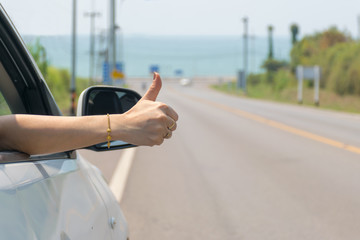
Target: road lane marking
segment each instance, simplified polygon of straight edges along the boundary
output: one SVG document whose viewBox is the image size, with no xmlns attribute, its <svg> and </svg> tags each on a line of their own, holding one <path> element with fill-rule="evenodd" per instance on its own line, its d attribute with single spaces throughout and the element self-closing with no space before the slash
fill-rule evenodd
<svg viewBox="0 0 360 240">
<path fill-rule="evenodd" d="M 358 154 L 360 154 L 360 148 L 355 146 L 350 145 L 328 138 L 319 135 L 303 130 L 272 120 L 241 110 L 232 107 L 208 100 L 196 97 L 181 93 L 173 89 L 170 89 L 174 92 L 178 94 L 186 97 L 195 101 L 229 112 L 244 118 L 248 119 L 270 126 L 290 133 L 310 139 L 325 144 Z"/>
<path fill-rule="evenodd" d="M 134 157 L 136 148 L 127 148 L 129 149 L 124 149 L 122 153 L 113 175 L 110 181 L 109 186 L 111 190 L 115 196 L 116 200 L 120 203 L 122 199 L 125 189 L 128 177 Z"/>
</svg>

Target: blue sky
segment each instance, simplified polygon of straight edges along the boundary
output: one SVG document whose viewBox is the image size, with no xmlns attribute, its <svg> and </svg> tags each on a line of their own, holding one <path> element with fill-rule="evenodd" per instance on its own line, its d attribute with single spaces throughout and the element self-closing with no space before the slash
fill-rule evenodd
<svg viewBox="0 0 360 240">
<path fill-rule="evenodd" d="M 243 25 L 241 19 L 246 15 L 249 19 L 249 33 L 255 35 L 264 37 L 268 25 L 272 24 L 275 29 L 275 34 L 281 36 L 288 36 L 290 23 L 298 23 L 301 35 L 310 34 L 316 31 L 320 31 L 335 25 L 340 29 L 349 31 L 354 37 L 358 38 L 358 30 L 357 17 L 360 13 L 360 2 L 356 0 L 304 0 L 300 1 L 284 0 L 160 0 L 117 0 L 117 8 L 118 12 L 117 21 L 126 35 L 138 34 L 146 35 L 240 35 L 243 31 Z M 72 0 L 33 0 L 29 1 L 19 0 L 1 0 L 1 3 L 13 20 L 19 31 L 23 34 L 48 35 L 48 34 L 71 34 L 71 20 Z M 78 34 L 88 34 L 90 29 L 89 18 L 84 17 L 84 13 L 94 9 L 103 15 L 96 19 L 96 28 L 98 33 L 106 30 L 108 23 L 108 0 L 78 0 Z"/>
</svg>

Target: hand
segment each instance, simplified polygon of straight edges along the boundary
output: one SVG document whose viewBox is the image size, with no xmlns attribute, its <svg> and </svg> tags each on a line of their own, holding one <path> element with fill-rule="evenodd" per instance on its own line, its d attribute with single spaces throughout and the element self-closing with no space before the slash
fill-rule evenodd
<svg viewBox="0 0 360 240">
<path fill-rule="evenodd" d="M 121 129 L 120 138 L 122 140 L 137 145 L 143 145 L 150 146 L 163 144 L 164 138 L 170 138 L 177 126 L 176 122 L 178 119 L 178 115 L 172 108 L 165 104 L 160 102 L 156 102 L 156 99 L 161 89 L 162 84 L 161 79 L 158 73 L 154 73 L 154 80 L 146 93 L 140 101 L 132 108 L 127 112 L 122 115 L 124 121 L 120 121 L 115 124 L 122 124 L 114 129 Z"/>
</svg>

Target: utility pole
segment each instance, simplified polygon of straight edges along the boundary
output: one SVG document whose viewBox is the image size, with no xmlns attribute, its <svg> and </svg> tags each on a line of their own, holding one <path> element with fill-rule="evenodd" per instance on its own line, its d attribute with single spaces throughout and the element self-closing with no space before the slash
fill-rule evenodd
<svg viewBox="0 0 360 240">
<path fill-rule="evenodd" d="M 108 52 L 110 72 L 112 72 L 116 67 L 116 37 L 115 33 L 116 29 L 115 20 L 115 12 L 116 8 L 115 4 L 115 0 L 110 0 L 110 8 L 109 10 L 110 12 L 109 17 L 110 15 L 109 39 Z"/>
<path fill-rule="evenodd" d="M 248 18 L 246 17 L 243 18 L 244 28 L 244 33 L 243 37 L 244 41 L 244 55 L 243 78 L 243 89 L 246 94 L 247 90 L 246 81 L 248 69 Z"/>
<path fill-rule="evenodd" d="M 90 17 L 90 50 L 89 75 L 89 79 L 92 84 L 94 81 L 95 60 L 95 18 L 100 16 L 101 15 L 99 12 L 95 12 L 94 9 L 94 5 L 91 12 L 87 12 L 85 13 L 85 17 Z"/>
<path fill-rule="evenodd" d="M 357 17 L 357 21 L 358 33 L 358 39 L 360 42 L 360 13 Z"/>
<path fill-rule="evenodd" d="M 250 72 L 256 72 L 257 68 L 256 70 L 256 38 L 255 34 L 254 34 L 250 36 L 251 44 L 250 51 L 252 52 L 250 53 L 251 59 L 251 63 Z"/>
<path fill-rule="evenodd" d="M 71 61 L 72 65 L 71 70 L 72 68 L 70 92 L 71 92 L 71 105 L 70 114 L 74 116 L 75 114 L 75 109 L 76 89 L 76 83 L 75 85 L 76 77 L 76 12 L 77 0 L 73 0 L 73 4 L 72 21 L 72 57 Z"/>
</svg>

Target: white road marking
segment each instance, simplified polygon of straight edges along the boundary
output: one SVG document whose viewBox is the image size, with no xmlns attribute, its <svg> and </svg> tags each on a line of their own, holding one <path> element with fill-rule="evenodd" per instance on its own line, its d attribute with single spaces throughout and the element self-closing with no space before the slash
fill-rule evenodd
<svg viewBox="0 0 360 240">
<path fill-rule="evenodd" d="M 116 198 L 119 203 L 121 202 L 126 185 L 130 169 L 131 169 L 132 162 L 134 158 L 136 150 L 136 148 L 134 148 L 124 149 L 113 175 L 110 181 L 109 186 Z"/>
</svg>

